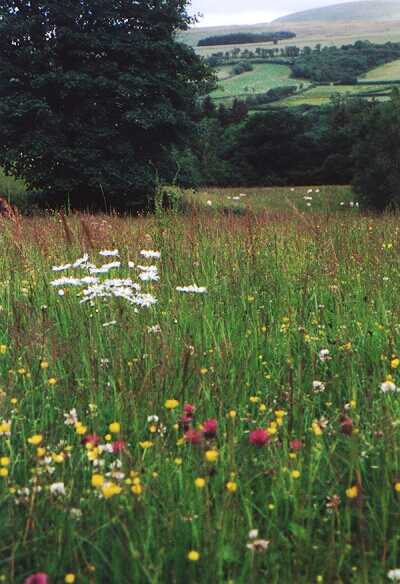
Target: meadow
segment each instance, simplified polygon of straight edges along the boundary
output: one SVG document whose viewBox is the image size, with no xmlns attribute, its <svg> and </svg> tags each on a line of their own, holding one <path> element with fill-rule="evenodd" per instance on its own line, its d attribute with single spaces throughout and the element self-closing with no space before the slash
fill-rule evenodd
<svg viewBox="0 0 400 584">
<path fill-rule="evenodd" d="M 366 74 L 363 78 L 363 80 L 384 81 L 400 80 L 400 60 L 394 61 L 373 69 Z"/>
<path fill-rule="evenodd" d="M 231 98 L 241 95 L 250 95 L 254 93 L 264 93 L 271 89 L 284 86 L 299 85 L 303 80 L 291 79 L 290 76 L 291 72 L 289 67 L 285 65 L 273 64 L 264 63 L 266 64 L 254 64 L 252 71 L 246 72 L 239 75 L 229 76 L 229 71 L 233 67 L 222 67 L 217 69 L 217 74 L 219 78 L 218 88 L 209 94 L 213 98 Z"/>
<path fill-rule="evenodd" d="M 262 191 L 264 207 L 248 204 L 238 212 L 216 203 L 229 197 L 256 199 L 255 190 L 198 193 L 198 203 L 189 197 L 186 215 L 170 212 L 142 218 L 77 214 L 66 216 L 57 213 L 0 222 L 0 282 L 0 582 L 47 582 L 29 576 L 46 573 L 51 583 L 162 582 L 381 583 L 400 578 L 398 521 L 400 506 L 399 412 L 400 316 L 398 301 L 400 232 L 398 215 L 362 215 L 350 192 L 309 188 Z M 337 210 L 325 203 L 336 194 L 340 199 Z"/>
</svg>

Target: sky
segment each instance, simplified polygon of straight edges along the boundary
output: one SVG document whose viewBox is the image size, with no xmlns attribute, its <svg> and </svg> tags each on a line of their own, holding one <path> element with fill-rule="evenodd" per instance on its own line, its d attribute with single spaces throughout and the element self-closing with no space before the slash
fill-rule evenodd
<svg viewBox="0 0 400 584">
<path fill-rule="evenodd" d="M 269 22 L 274 19 L 287 14 L 308 9 L 313 8 L 347 2 L 348 0 L 191 0 L 191 14 L 201 13 L 205 16 L 200 19 L 198 26 L 216 26 L 236 24 L 252 24 Z"/>
</svg>

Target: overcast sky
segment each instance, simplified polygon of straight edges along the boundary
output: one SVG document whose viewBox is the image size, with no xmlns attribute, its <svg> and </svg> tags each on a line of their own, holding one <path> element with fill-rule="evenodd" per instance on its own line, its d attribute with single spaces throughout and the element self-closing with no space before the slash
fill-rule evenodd
<svg viewBox="0 0 400 584">
<path fill-rule="evenodd" d="M 214 26 L 230 24 L 251 24 L 271 21 L 275 18 L 297 11 L 346 2 L 350 0 L 191 0 L 191 13 L 201 13 L 205 16 L 200 20 L 199 26 Z"/>
</svg>

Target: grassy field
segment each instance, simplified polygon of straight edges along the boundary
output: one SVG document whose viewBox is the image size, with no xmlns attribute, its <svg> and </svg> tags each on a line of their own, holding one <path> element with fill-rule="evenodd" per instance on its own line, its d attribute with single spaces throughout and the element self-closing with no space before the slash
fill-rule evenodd
<svg viewBox="0 0 400 584">
<path fill-rule="evenodd" d="M 386 81 L 396 80 L 400 80 L 400 60 L 396 60 L 371 70 L 362 78 L 363 80 Z"/>
<path fill-rule="evenodd" d="M 315 105 L 317 106 L 327 104 L 334 95 L 350 95 L 355 96 L 368 93 L 373 100 L 375 93 L 387 93 L 387 100 L 394 86 L 376 85 L 364 85 L 360 86 L 354 85 L 320 85 L 309 89 L 297 95 L 291 96 L 273 104 L 276 107 L 289 107 L 303 105 Z M 375 98 L 382 101 L 385 97 L 377 97 Z"/>
<path fill-rule="evenodd" d="M 194 582 L 344 583 L 363 584 L 387 582 L 387 571 L 399 568 L 398 518 L 400 506 L 399 397 L 397 392 L 400 318 L 398 301 L 400 234 L 398 216 L 365 216 L 347 206 L 339 213 L 314 205 L 315 189 L 289 189 L 294 202 L 312 202 L 302 210 L 270 204 L 279 193 L 261 192 L 269 206 L 248 208 L 242 215 L 213 208 L 217 192 L 202 193 L 206 207 L 193 205 L 192 214 L 133 219 L 114 216 L 58 215 L 1 222 L 0 273 L 0 494 L 1 582 L 19 584 L 38 571 L 48 574 L 51 583 Z M 219 197 L 239 196 L 224 190 Z M 255 198 L 255 190 L 241 192 Z"/>
<path fill-rule="evenodd" d="M 246 72 L 221 81 L 218 88 L 209 95 L 214 98 L 220 98 L 224 97 L 231 98 L 237 95 L 268 92 L 271 88 L 300 84 L 301 80 L 290 79 L 290 68 L 284 65 L 270 64 L 255 64 L 252 71 Z M 226 77 L 228 72 L 231 68 L 227 71 L 226 67 L 222 67 L 220 75 Z"/>
</svg>

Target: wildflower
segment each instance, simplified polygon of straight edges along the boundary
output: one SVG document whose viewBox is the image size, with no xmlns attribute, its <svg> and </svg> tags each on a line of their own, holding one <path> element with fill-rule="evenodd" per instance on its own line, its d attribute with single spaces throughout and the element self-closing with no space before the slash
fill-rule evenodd
<svg viewBox="0 0 400 584">
<path fill-rule="evenodd" d="M 200 554 L 198 551 L 194 550 L 190 550 L 187 555 L 188 560 L 193 561 L 198 561 L 200 558 Z"/>
<path fill-rule="evenodd" d="M 52 385 L 56 385 L 57 383 L 57 379 L 52 377 L 52 379 L 51 377 L 48 381 L 48 384 L 52 386 Z"/>
<path fill-rule="evenodd" d="M 104 479 L 103 475 L 98 474 L 94 474 L 93 476 L 92 474 L 91 482 L 92 486 L 96 488 L 101 487 L 104 483 Z"/>
<path fill-rule="evenodd" d="M 399 367 L 400 363 L 400 359 L 398 358 L 393 358 L 391 361 L 391 368 L 393 369 L 397 369 Z"/>
<path fill-rule="evenodd" d="M 189 293 L 193 293 L 202 294 L 207 293 L 207 288 L 205 287 L 200 287 L 196 285 L 191 285 L 187 286 L 180 286 L 176 287 L 177 292 Z"/>
<path fill-rule="evenodd" d="M 50 485 L 50 493 L 54 495 L 64 495 L 66 494 L 64 482 L 57 482 Z"/>
<path fill-rule="evenodd" d="M 48 574 L 42 572 L 38 572 L 34 574 L 33 574 L 24 580 L 24 584 L 49 584 Z"/>
<path fill-rule="evenodd" d="M 269 442 L 270 440 L 270 436 L 268 432 L 266 430 L 262 429 L 257 429 L 249 433 L 249 440 L 251 444 L 259 447 L 263 446 Z"/>
<path fill-rule="evenodd" d="M 139 481 L 138 483 L 134 484 L 131 488 L 131 492 L 136 495 L 138 495 L 142 494 L 143 490 L 143 488 Z"/>
<path fill-rule="evenodd" d="M 153 442 L 146 440 L 148 441 L 139 442 L 140 447 L 144 450 L 146 450 L 152 447 L 153 446 Z"/>
<path fill-rule="evenodd" d="M 335 494 L 336 495 L 329 496 L 327 497 L 327 501 L 326 505 L 327 509 L 333 510 L 331 509 L 337 509 L 339 506 L 341 501 L 339 496 Z"/>
<path fill-rule="evenodd" d="M 350 417 L 346 416 L 343 416 L 340 422 L 340 432 L 346 435 L 352 435 L 353 431 L 353 421 Z"/>
<path fill-rule="evenodd" d="M 97 446 L 100 442 L 100 437 L 96 434 L 91 434 L 86 436 L 81 440 L 81 444 L 83 445 L 87 445 L 89 444 L 93 446 Z"/>
<path fill-rule="evenodd" d="M 112 443 L 112 450 L 114 454 L 116 454 L 124 451 L 124 450 L 126 446 L 126 442 L 123 440 L 117 440 L 113 442 Z"/>
<path fill-rule="evenodd" d="M 359 493 L 359 489 L 357 485 L 353 485 L 353 486 L 347 489 L 346 490 L 346 496 L 350 499 L 354 499 L 358 497 Z"/>
<path fill-rule="evenodd" d="M 150 334 L 159 334 L 162 332 L 161 328 L 159 324 L 158 324 L 151 326 L 147 327 L 147 332 Z"/>
<path fill-rule="evenodd" d="M 122 492 L 122 488 L 118 485 L 112 482 L 107 482 L 102 485 L 101 489 L 102 495 L 106 498 L 110 498 L 121 493 Z"/>
<path fill-rule="evenodd" d="M 185 432 L 187 432 L 189 429 L 192 422 L 192 417 L 186 415 L 181 417 L 180 422 Z"/>
<path fill-rule="evenodd" d="M 322 436 L 323 432 L 321 426 L 318 421 L 314 421 L 312 424 L 312 430 L 315 436 L 320 437 L 318 436 Z"/>
<path fill-rule="evenodd" d="M 196 478 L 194 482 L 195 482 L 195 486 L 200 489 L 204 488 L 206 484 L 206 482 L 204 478 L 198 477 L 200 478 Z"/>
<path fill-rule="evenodd" d="M 119 251 L 116 249 L 112 250 L 103 250 L 99 252 L 99 256 L 100 255 L 104 257 L 114 257 L 119 256 Z"/>
<path fill-rule="evenodd" d="M 400 581 L 400 569 L 393 569 L 388 572 L 387 575 L 388 578 L 393 581 Z"/>
<path fill-rule="evenodd" d="M 77 422 L 75 425 L 75 430 L 78 435 L 83 435 L 86 433 L 87 429 L 87 427 L 80 422 Z"/>
<path fill-rule="evenodd" d="M 58 266 L 54 266 L 52 267 L 52 271 L 57 272 L 65 271 L 71 268 L 72 264 L 68 263 L 63 265 Z"/>
<path fill-rule="evenodd" d="M 120 433 L 121 429 L 121 426 L 119 422 L 114 422 L 109 425 L 109 431 L 111 434 L 115 434 Z"/>
<path fill-rule="evenodd" d="M 43 438 L 44 437 L 40 434 L 36 434 L 27 439 L 28 443 L 34 445 L 38 445 L 42 442 Z"/>
<path fill-rule="evenodd" d="M 139 254 L 147 259 L 153 258 L 155 259 L 159 259 L 161 256 L 161 252 L 152 250 L 141 250 Z"/>
<path fill-rule="evenodd" d="M 8 466 L 10 463 L 10 458 L 8 457 L 1 457 L 0 460 L 0 466 Z"/>
<path fill-rule="evenodd" d="M 237 483 L 233 481 L 228 481 L 226 484 L 226 489 L 231 493 L 232 493 L 236 492 L 238 487 L 237 488 Z"/>
<path fill-rule="evenodd" d="M 330 352 L 328 349 L 323 349 L 319 351 L 319 357 L 320 361 L 325 362 L 331 359 Z"/>
<path fill-rule="evenodd" d="M 291 473 L 291 477 L 295 479 L 296 479 L 300 478 L 301 474 L 299 470 L 293 470 Z"/>
<path fill-rule="evenodd" d="M 215 462 L 218 460 L 219 454 L 217 450 L 213 449 L 214 450 L 209 450 L 205 452 L 205 457 L 206 461 L 211 462 Z"/>
<path fill-rule="evenodd" d="M 303 445 L 301 440 L 295 439 L 291 441 L 290 442 L 289 444 L 291 449 L 297 451 L 301 449 Z"/>
<path fill-rule="evenodd" d="M 399 392 L 400 390 L 392 381 L 388 379 L 380 385 L 380 388 L 382 393 L 395 392 Z"/>
<path fill-rule="evenodd" d="M 228 416 L 232 419 L 236 418 L 237 412 L 235 410 L 231 410 L 228 412 Z"/>
<path fill-rule="evenodd" d="M 193 429 L 188 431 L 184 433 L 184 438 L 187 443 L 194 444 L 198 444 L 202 441 L 203 435 L 200 431 Z"/>
<path fill-rule="evenodd" d="M 312 386 L 313 390 L 315 393 L 320 393 L 324 391 L 325 391 L 325 385 L 323 382 L 316 380 L 312 382 Z"/>
<path fill-rule="evenodd" d="M 202 423 L 204 436 L 207 438 L 212 438 L 216 436 L 218 423 L 217 424 L 217 420 L 213 419 L 209 419 Z"/>
<path fill-rule="evenodd" d="M 183 407 L 184 414 L 188 416 L 193 417 L 195 413 L 196 409 L 194 405 L 187 403 L 185 403 Z"/>
<path fill-rule="evenodd" d="M 67 573 L 64 578 L 64 582 L 67 584 L 73 584 L 76 580 L 76 578 L 75 574 L 71 573 Z"/>
<path fill-rule="evenodd" d="M 246 545 L 247 548 L 254 552 L 264 552 L 268 549 L 270 542 L 269 540 L 259 539 L 250 539 L 250 540 Z"/>
<path fill-rule="evenodd" d="M 179 406 L 179 401 L 175 399 L 167 399 L 164 405 L 166 409 L 170 409 L 170 410 L 174 409 Z"/>
<path fill-rule="evenodd" d="M 44 360 L 40 362 L 40 367 L 41 369 L 45 370 L 49 368 L 49 362 Z"/>
<path fill-rule="evenodd" d="M 5 478 L 7 477 L 9 473 L 8 468 L 4 467 L 0 468 L 0 477 Z"/>
<path fill-rule="evenodd" d="M 395 491 L 398 493 L 400 493 L 400 482 L 398 481 L 397 481 L 394 486 Z"/>
</svg>

